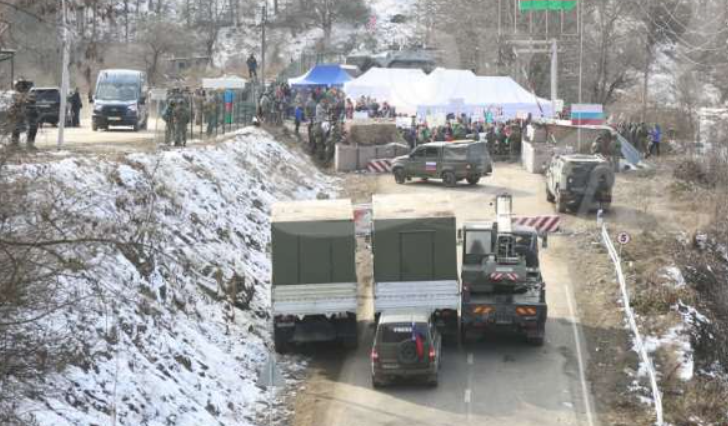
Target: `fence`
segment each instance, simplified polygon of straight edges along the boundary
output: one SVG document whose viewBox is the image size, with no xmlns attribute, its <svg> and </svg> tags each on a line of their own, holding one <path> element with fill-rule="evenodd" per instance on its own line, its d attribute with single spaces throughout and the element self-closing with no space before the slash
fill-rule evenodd
<svg viewBox="0 0 728 426">
<path fill-rule="evenodd" d="M 619 283 L 622 295 L 622 301 L 629 325 L 634 336 L 635 344 L 642 363 L 646 366 L 651 387 L 656 415 L 656 426 L 664 426 L 662 401 L 660 391 L 657 382 L 657 374 L 651 359 L 645 347 L 643 339 L 638 329 L 634 312 L 631 306 L 629 295 L 626 284 L 626 280 L 621 265 L 621 259 L 619 254 L 613 244 L 607 229 L 606 224 L 602 224 L 602 230 L 601 230 L 603 242 L 614 264 L 617 278 Z"/>
<path fill-rule="evenodd" d="M 187 140 L 197 139 L 202 140 L 213 139 L 225 134 L 233 132 L 252 123 L 256 113 L 256 105 L 251 94 L 252 88 L 244 90 L 231 90 L 208 92 L 204 96 L 198 95 L 187 95 L 187 101 L 191 108 L 191 119 L 188 126 Z M 162 132 L 163 127 L 159 124 L 167 104 L 167 100 L 159 100 L 156 105 L 155 141 L 165 140 L 167 136 Z"/>
</svg>

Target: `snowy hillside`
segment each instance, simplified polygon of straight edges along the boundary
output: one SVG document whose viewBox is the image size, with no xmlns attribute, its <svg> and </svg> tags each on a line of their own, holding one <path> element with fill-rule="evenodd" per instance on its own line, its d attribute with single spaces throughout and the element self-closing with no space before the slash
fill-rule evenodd
<svg viewBox="0 0 728 426">
<path fill-rule="evenodd" d="M 25 411 L 33 414 L 42 426 L 130 425 L 227 426 L 252 425 L 263 406 L 263 391 L 255 385 L 257 373 L 269 351 L 268 313 L 269 299 L 269 209 L 275 200 L 314 198 L 321 194 L 332 195 L 335 182 L 318 172 L 305 156 L 296 154 L 259 129 L 243 129 L 234 141 L 211 147 L 166 152 L 154 155 L 132 154 L 117 162 L 88 158 L 70 158 L 48 164 L 22 166 L 21 173 L 51 175 L 53 184 L 62 189 L 62 196 L 84 201 L 77 212 L 89 225 L 121 236 L 142 229 L 145 243 L 154 249 L 144 253 L 130 253 L 112 246 L 100 250 L 95 259 L 85 259 L 95 266 L 87 272 L 100 287 L 80 305 L 65 309 L 47 319 L 48 330 L 60 330 L 74 336 L 78 346 L 70 366 L 48 377 L 44 387 L 25 401 Z M 63 284 L 76 293 L 88 293 L 89 289 L 70 278 Z M 234 312 L 227 301 L 233 282 L 239 292 Z"/>
</svg>

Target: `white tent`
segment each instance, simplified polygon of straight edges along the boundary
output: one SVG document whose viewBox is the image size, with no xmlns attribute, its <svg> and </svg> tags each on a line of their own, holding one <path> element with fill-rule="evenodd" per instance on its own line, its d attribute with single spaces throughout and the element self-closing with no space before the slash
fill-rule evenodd
<svg viewBox="0 0 728 426">
<path fill-rule="evenodd" d="M 236 76 L 224 76 L 219 78 L 202 79 L 202 87 L 205 89 L 240 89 L 244 89 L 247 83 L 246 79 Z"/>
<path fill-rule="evenodd" d="M 406 98 L 411 100 L 416 106 L 417 114 L 423 118 L 427 116 L 449 114 L 465 114 L 475 117 L 484 117 L 488 110 L 496 119 L 503 120 L 514 118 L 519 114 L 531 114 L 534 118 L 549 117 L 553 116 L 553 108 L 550 101 L 540 98 L 525 89 L 509 77 L 477 77 L 471 71 L 436 69 L 432 74 L 416 83 L 411 89 L 412 94 Z"/>
<path fill-rule="evenodd" d="M 400 89 L 420 80 L 426 76 L 422 70 L 416 69 L 400 69 L 378 68 L 372 68 L 356 79 L 344 84 L 344 91 L 349 98 L 356 99 L 362 96 L 374 98 L 381 102 L 385 101 L 391 104 L 397 102 L 396 92 L 400 91 Z"/>
<path fill-rule="evenodd" d="M 510 119 L 515 117 L 519 114 L 530 115 L 535 118 L 553 117 L 552 101 L 541 98 L 525 89 L 510 77 L 497 76 L 495 77 L 477 77 L 477 101 L 474 105 L 475 109 L 474 114 L 481 115 L 489 109 L 496 110 L 502 119 Z"/>
</svg>

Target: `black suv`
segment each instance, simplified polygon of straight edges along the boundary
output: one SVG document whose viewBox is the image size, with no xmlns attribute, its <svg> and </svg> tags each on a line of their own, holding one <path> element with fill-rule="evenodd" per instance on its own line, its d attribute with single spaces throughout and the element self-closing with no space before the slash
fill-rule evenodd
<svg viewBox="0 0 728 426">
<path fill-rule="evenodd" d="M 373 387 L 380 387 L 398 378 L 423 378 L 430 386 L 437 386 L 441 357 L 442 338 L 431 320 L 431 316 L 425 312 L 414 312 L 410 313 L 384 313 L 380 316 L 371 353 L 372 383 Z"/>
<path fill-rule="evenodd" d="M 38 114 L 38 125 L 46 123 L 55 126 L 59 125 L 59 115 L 61 99 L 60 89 L 56 87 L 31 88 L 31 92 L 35 95 L 36 107 Z"/>
</svg>

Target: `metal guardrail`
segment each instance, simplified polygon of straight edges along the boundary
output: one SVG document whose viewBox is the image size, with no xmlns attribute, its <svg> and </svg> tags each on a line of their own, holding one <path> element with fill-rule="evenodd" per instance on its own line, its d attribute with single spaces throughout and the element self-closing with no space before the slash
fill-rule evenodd
<svg viewBox="0 0 728 426">
<path fill-rule="evenodd" d="M 658 386 L 657 379 L 657 374 L 652 361 L 647 351 L 642 337 L 638 328 L 634 312 L 631 305 L 625 277 L 621 265 L 621 257 L 615 248 L 607 229 L 606 224 L 602 224 L 601 231 L 603 242 L 614 264 L 617 277 L 620 287 L 622 295 L 622 301 L 629 324 L 631 330 L 634 336 L 635 344 L 641 360 L 646 367 L 650 382 L 656 416 L 656 426 L 664 426 L 664 419 L 661 393 Z"/>
</svg>

